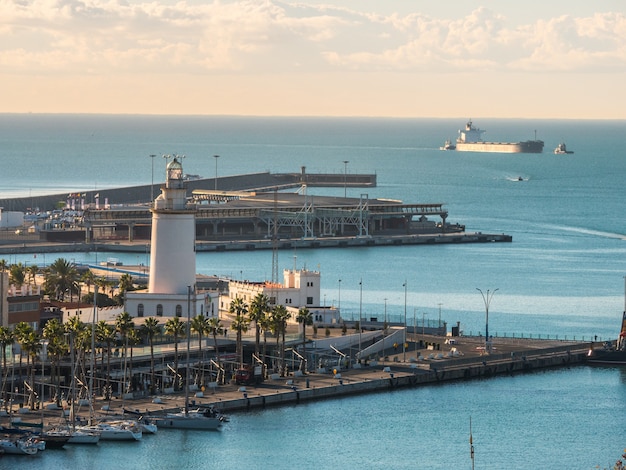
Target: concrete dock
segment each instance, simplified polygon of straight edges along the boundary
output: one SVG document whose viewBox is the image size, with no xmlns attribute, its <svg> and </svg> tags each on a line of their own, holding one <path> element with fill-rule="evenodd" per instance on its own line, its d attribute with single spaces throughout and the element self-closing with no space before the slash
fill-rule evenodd
<svg viewBox="0 0 626 470">
<path fill-rule="evenodd" d="M 403 352 L 390 357 L 384 362 L 372 361 L 359 367 L 322 369 L 306 374 L 295 372 L 285 377 L 272 376 L 258 386 L 240 386 L 233 383 L 211 387 L 204 390 L 193 390 L 190 394 L 190 407 L 212 406 L 224 412 L 243 412 L 253 409 L 310 402 L 323 399 L 340 398 L 363 393 L 384 392 L 396 389 L 525 373 L 552 368 L 570 367 L 585 364 L 589 349 L 594 345 L 588 342 L 495 338 L 491 354 L 484 354 L 484 338 L 474 337 L 455 338 L 456 345 L 446 345 L 446 350 L 415 350 L 406 355 L 407 360 L 403 362 Z M 124 408 L 146 413 L 158 413 L 181 409 L 184 405 L 184 393 L 177 393 L 118 398 L 107 401 L 97 397 L 95 409 L 98 416 L 120 415 Z M 40 420 L 40 410 L 19 415 L 24 420 Z M 58 410 L 46 410 L 46 424 L 54 417 L 58 418 Z"/>
</svg>

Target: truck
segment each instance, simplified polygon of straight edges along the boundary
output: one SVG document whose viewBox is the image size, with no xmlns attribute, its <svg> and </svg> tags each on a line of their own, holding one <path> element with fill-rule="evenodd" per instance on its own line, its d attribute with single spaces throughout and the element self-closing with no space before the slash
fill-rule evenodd
<svg viewBox="0 0 626 470">
<path fill-rule="evenodd" d="M 249 385 L 254 384 L 258 385 L 260 383 L 264 380 L 263 367 L 259 365 L 255 366 L 249 365 L 245 365 L 240 368 L 236 370 L 235 377 L 235 381 L 237 385 Z"/>
</svg>

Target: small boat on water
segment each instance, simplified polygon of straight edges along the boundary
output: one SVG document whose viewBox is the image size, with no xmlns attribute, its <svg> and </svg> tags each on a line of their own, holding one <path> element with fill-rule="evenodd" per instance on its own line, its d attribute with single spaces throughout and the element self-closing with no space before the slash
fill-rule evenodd
<svg viewBox="0 0 626 470">
<path fill-rule="evenodd" d="M 440 150 L 456 150 L 456 145 L 450 140 L 446 140 L 443 146 L 440 147 Z"/>
<path fill-rule="evenodd" d="M 574 152 L 570 150 L 567 150 L 566 144 L 563 142 L 562 142 L 558 144 L 554 151 L 554 154 L 573 154 Z"/>
</svg>

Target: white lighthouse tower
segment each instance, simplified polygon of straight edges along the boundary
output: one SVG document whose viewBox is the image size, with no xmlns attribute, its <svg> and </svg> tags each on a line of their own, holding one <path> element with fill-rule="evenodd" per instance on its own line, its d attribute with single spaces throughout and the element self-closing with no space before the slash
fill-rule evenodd
<svg viewBox="0 0 626 470">
<path fill-rule="evenodd" d="M 189 287 L 194 288 L 196 263 L 195 258 L 195 209 L 187 207 L 186 198 L 186 189 L 183 177 L 183 170 L 179 157 L 175 156 L 166 166 L 166 184 L 161 189 L 161 194 L 154 200 L 152 212 L 152 223 L 149 289 L 150 294 L 187 294 Z"/>
</svg>

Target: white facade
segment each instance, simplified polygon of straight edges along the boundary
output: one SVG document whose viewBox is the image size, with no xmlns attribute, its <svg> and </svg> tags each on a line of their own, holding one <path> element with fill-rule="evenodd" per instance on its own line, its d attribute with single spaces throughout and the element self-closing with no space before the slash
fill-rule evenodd
<svg viewBox="0 0 626 470">
<path fill-rule="evenodd" d="M 223 296 L 220 300 L 220 309 L 228 311 L 231 302 L 239 296 L 248 306 L 258 294 L 265 294 L 270 301 L 270 305 L 284 305 L 291 314 L 290 323 L 296 322 L 296 316 L 299 309 L 305 306 L 311 313 L 315 323 L 334 324 L 339 322 L 340 315 L 337 309 L 333 308 L 320 306 L 320 273 L 316 271 L 300 270 L 283 270 L 283 284 L 274 284 L 268 281 L 262 282 L 239 281 L 233 280 L 229 281 L 228 296 Z"/>
<path fill-rule="evenodd" d="M 161 318 L 159 317 L 171 318 L 177 316 L 185 320 L 188 314 L 191 319 L 200 314 L 208 317 L 217 316 L 217 293 L 213 292 L 200 292 L 182 295 L 178 294 L 156 294 L 138 291 L 139 292 L 128 292 L 126 296 L 125 306 L 128 313 L 134 318 L 151 317 Z"/>
<path fill-rule="evenodd" d="M 186 189 L 184 184 L 182 166 L 176 156 L 167 166 L 165 186 L 161 188 L 161 194 L 155 199 L 152 214 L 151 250 L 150 263 L 149 292 L 155 294 L 169 294 L 186 295 L 189 287 L 194 288 L 196 267 L 195 258 L 195 210 L 187 208 L 186 201 Z"/>
</svg>

